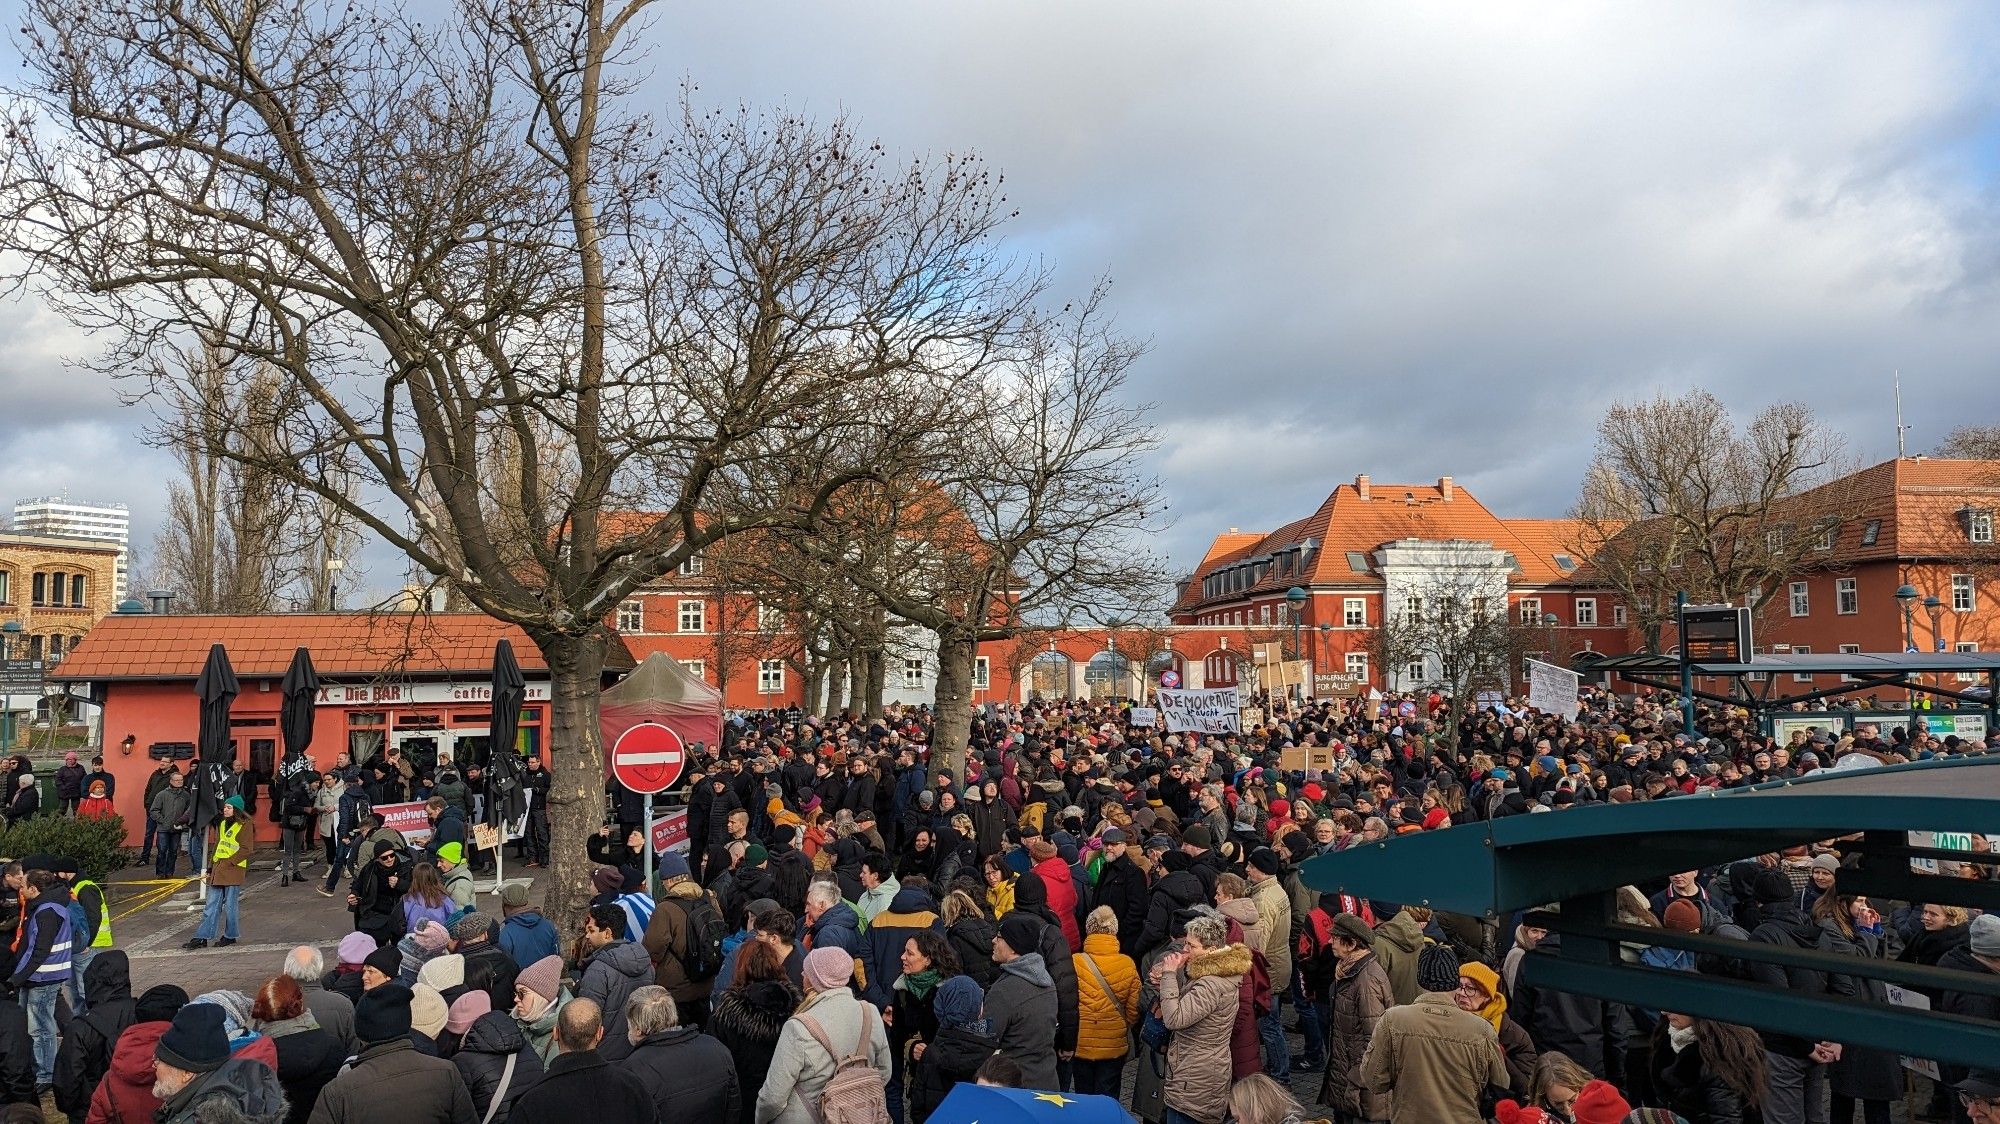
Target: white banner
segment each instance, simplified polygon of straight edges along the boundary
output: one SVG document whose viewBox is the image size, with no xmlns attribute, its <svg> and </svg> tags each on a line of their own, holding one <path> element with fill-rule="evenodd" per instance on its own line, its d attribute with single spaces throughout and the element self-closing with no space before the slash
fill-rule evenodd
<svg viewBox="0 0 2000 1124">
<path fill-rule="evenodd" d="M 1240 732 L 1241 722 L 1239 694 L 1236 687 L 1194 690 L 1161 690 L 1156 692 L 1156 702 L 1168 732 L 1230 733 Z"/>
<path fill-rule="evenodd" d="M 1573 719 L 1577 711 L 1580 676 L 1576 673 L 1552 664 L 1530 659 L 1527 663 L 1529 675 L 1529 704 L 1541 713 L 1557 715 L 1567 720 Z"/>
<path fill-rule="evenodd" d="M 1131 707 L 1128 714 L 1128 725 L 1135 728 L 1156 726 L 1158 721 L 1158 713 L 1155 707 Z"/>
</svg>

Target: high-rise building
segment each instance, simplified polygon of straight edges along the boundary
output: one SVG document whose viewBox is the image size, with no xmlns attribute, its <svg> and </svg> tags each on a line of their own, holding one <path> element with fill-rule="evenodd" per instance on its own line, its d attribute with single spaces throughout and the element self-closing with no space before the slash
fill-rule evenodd
<svg viewBox="0 0 2000 1124">
<path fill-rule="evenodd" d="M 127 506 L 75 502 L 64 496 L 19 499 L 13 506 L 12 528 L 23 533 L 115 542 L 119 547 L 116 563 L 114 589 L 114 603 L 127 597 L 129 563 L 130 515 Z"/>
</svg>

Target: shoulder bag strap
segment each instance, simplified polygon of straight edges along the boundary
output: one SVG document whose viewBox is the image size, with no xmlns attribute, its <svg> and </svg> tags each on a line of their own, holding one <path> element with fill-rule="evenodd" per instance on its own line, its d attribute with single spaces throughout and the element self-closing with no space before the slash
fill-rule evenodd
<svg viewBox="0 0 2000 1124">
<path fill-rule="evenodd" d="M 872 1057 L 868 1050 L 871 1028 L 870 1019 L 881 1017 L 875 1011 L 872 1004 L 866 1001 L 859 1001 L 863 1011 L 853 1056 L 858 1056 L 868 1061 L 872 1068 Z"/>
<path fill-rule="evenodd" d="M 1112 1004 L 1114 1010 L 1123 1025 L 1129 1030 L 1131 1025 L 1126 1019 L 1121 1005 L 1115 993 L 1093 958 L 1086 954 L 1084 958 L 1091 974 Z"/>
<path fill-rule="evenodd" d="M 515 1069 L 518 1057 L 518 1051 L 508 1054 L 502 1074 L 493 1094 L 489 1107 L 480 1124 L 491 1124 L 502 1105 L 511 1082 L 511 1078 Z"/>
<path fill-rule="evenodd" d="M 818 1021 L 813 1017 L 801 1014 L 797 1016 L 798 1020 L 815 1040 L 827 1053 L 832 1062 L 837 1066 L 841 1058 L 835 1050 Z"/>
</svg>

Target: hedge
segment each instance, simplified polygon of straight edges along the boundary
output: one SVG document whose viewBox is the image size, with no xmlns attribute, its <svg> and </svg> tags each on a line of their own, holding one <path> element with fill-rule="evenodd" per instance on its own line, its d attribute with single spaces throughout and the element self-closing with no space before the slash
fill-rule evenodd
<svg viewBox="0 0 2000 1124">
<path fill-rule="evenodd" d="M 101 881 L 108 873 L 128 865 L 129 856 L 125 847 L 126 828 L 121 816 L 88 819 L 51 815 L 38 815 L 0 832 L 0 856 L 18 859 L 34 854 L 48 854 L 75 859 L 81 868 L 79 877 Z"/>
</svg>

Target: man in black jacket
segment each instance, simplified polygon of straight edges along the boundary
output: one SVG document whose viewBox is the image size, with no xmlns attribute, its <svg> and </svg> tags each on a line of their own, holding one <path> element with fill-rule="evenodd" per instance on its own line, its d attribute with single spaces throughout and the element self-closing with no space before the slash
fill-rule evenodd
<svg viewBox="0 0 2000 1124">
<path fill-rule="evenodd" d="M 86 1116 L 96 1086 L 110 1068 L 113 1049 L 120 1035 L 135 1019 L 127 953 L 109 948 L 100 953 L 87 968 L 84 993 L 88 1001 L 87 1010 L 69 1021 L 56 1057 L 54 1091 L 57 1107 L 77 1121 Z"/>
<path fill-rule="evenodd" d="M 1114 827 L 1106 830 L 1101 836 L 1106 860 L 1100 869 L 1094 896 L 1096 904 L 1110 908 L 1118 918 L 1121 952 L 1136 958 L 1148 911 L 1148 890 L 1145 874 L 1132 860 L 1128 852 L 1130 846 L 1122 830 Z"/>
<path fill-rule="evenodd" d="M 1137 948 L 1138 954 L 1142 956 L 1165 944 L 1171 938 L 1174 918 L 1178 912 L 1191 906 L 1212 903 L 1212 891 L 1192 869 L 1192 860 L 1184 852 L 1170 849 L 1163 855 L 1162 862 L 1167 872 L 1154 883 L 1149 893 L 1147 914 Z"/>
<path fill-rule="evenodd" d="M 1827 1056 L 1820 1044 L 1797 1037 L 1770 1032 L 1759 1032 L 1764 1042 L 1769 1076 L 1763 1115 L 1767 1124 L 1804 1124 L 1824 1098 Z M 1798 908 L 1792 881 L 1778 868 L 1764 867 L 1753 877 L 1750 887 L 1757 923 L 1749 935 L 1749 941 L 1799 949 L 1819 948 L 1820 927 Z M 1808 995 L 1855 996 L 1857 992 L 1852 976 L 1745 961 L 1750 979 L 1768 986 Z"/>
<path fill-rule="evenodd" d="M 559 1051 L 545 1071 L 542 1079 L 509 1109 L 508 1119 L 519 1124 L 581 1120 L 597 1124 L 652 1124 L 661 1119 L 649 1089 L 627 1066 L 609 1064 L 596 1049 L 603 1037 L 602 1013 L 596 1001 L 578 997 L 565 1005 L 558 1016 L 554 1037 Z M 688 1116 L 695 1121 L 715 1118 Z"/>
<path fill-rule="evenodd" d="M 38 1104 L 33 1046 L 25 1010 L 13 995 L 0 988 L 0 1107 L 16 1104 Z"/>
<path fill-rule="evenodd" d="M 620 1065 L 638 1077 L 652 1098 L 661 1121 L 680 1119 L 727 1124 L 740 1116 L 741 1095 L 734 1059 L 724 1044 L 694 1027 L 680 1025 L 677 1006 L 665 988 L 649 984 L 634 990 L 625 1004 L 626 1032 L 633 1049 Z"/>
</svg>

